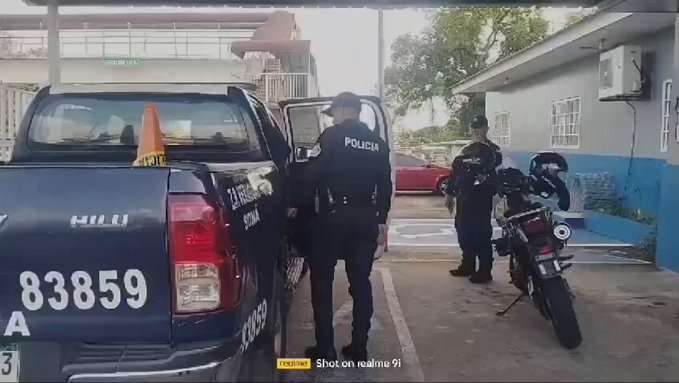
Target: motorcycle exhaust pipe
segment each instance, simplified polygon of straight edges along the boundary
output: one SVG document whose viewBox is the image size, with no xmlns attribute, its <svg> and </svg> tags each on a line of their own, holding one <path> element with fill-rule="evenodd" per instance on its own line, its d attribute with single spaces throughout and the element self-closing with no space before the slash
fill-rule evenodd
<svg viewBox="0 0 679 383">
<path fill-rule="evenodd" d="M 572 255 L 560 256 L 559 255 L 558 260 L 561 261 L 566 261 L 570 260 L 574 258 L 574 255 L 570 254 Z"/>
</svg>

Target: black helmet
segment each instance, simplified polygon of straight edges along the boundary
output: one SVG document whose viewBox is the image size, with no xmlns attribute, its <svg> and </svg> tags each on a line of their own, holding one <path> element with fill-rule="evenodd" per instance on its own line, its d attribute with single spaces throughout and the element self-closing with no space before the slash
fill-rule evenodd
<svg viewBox="0 0 679 383">
<path fill-rule="evenodd" d="M 540 152 L 531 159 L 529 170 L 530 174 L 534 179 L 533 184 L 533 191 L 544 198 L 548 198 L 555 194 L 559 197 L 558 207 L 566 212 L 570 206 L 570 194 L 564 182 L 560 177 L 560 173 L 564 173 L 568 172 L 568 165 L 564 157 L 554 152 Z"/>
<path fill-rule="evenodd" d="M 531 160 L 529 168 L 529 173 L 537 177 L 540 177 L 548 174 L 553 176 L 561 172 L 568 172 L 568 165 L 563 156 L 555 152 L 540 152 L 534 156 Z"/>
<path fill-rule="evenodd" d="M 530 186 L 530 179 L 523 174 L 519 169 L 513 168 L 506 168 L 498 170 L 498 183 L 501 190 L 506 193 L 519 192 L 529 190 Z"/>
<path fill-rule="evenodd" d="M 482 114 L 478 114 L 473 117 L 473 118 L 469 126 L 473 129 L 479 129 L 488 128 L 488 121 L 486 117 Z"/>
</svg>

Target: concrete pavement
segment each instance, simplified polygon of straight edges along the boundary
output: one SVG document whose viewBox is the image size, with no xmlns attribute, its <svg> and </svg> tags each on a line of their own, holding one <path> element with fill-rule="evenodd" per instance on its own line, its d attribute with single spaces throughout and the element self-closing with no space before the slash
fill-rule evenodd
<svg viewBox="0 0 679 383">
<path fill-rule="evenodd" d="M 397 218 L 392 220 L 390 224 L 390 246 L 419 247 L 459 247 L 453 219 L 401 219 Z M 573 235 L 568 245 L 571 247 L 630 247 L 634 245 L 626 243 L 591 232 L 584 229 L 573 229 Z M 501 235 L 501 228 L 494 224 L 493 227 L 493 237 L 498 239 Z"/>
<path fill-rule="evenodd" d="M 495 281 L 488 286 L 476 286 L 464 279 L 450 277 L 447 270 L 456 266 L 459 260 L 459 249 L 452 247 L 394 247 L 376 263 L 372 278 L 375 301 L 375 314 L 369 347 L 370 356 L 378 361 L 391 361 L 397 367 L 353 369 L 349 368 L 316 369 L 311 372 L 286 373 L 286 378 L 291 381 L 630 381 L 673 381 L 679 378 L 679 275 L 658 270 L 652 265 L 577 263 L 566 274 L 576 297 L 574 303 L 584 338 L 583 345 L 572 351 L 562 349 L 550 326 L 527 301 L 521 302 L 504 317 L 496 317 L 495 312 L 512 301 L 518 291 L 508 283 L 507 263 L 496 262 L 493 272 Z M 290 320 L 289 339 L 289 356 L 302 356 L 304 347 L 313 343 L 313 322 L 307 277 L 295 297 Z M 350 327 L 349 313 L 351 305 L 344 268 L 341 262 L 337 269 L 334 289 L 336 317 L 336 346 L 338 350 L 349 339 Z M 577 248 L 576 258 L 610 256 L 608 248 Z M 405 201 L 409 205 L 417 205 L 423 201 Z M 397 201 L 397 212 L 404 213 Z"/>
</svg>

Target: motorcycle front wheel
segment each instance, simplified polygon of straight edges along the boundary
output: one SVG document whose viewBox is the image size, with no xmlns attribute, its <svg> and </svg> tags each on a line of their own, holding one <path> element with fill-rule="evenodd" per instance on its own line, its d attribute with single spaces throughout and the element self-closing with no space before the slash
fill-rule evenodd
<svg viewBox="0 0 679 383">
<path fill-rule="evenodd" d="M 582 342 L 582 338 L 579 326 L 573 306 L 571 296 L 565 282 L 560 276 L 556 278 L 548 279 L 543 281 L 543 294 L 550 314 L 552 325 L 559 340 L 563 347 L 569 349 L 573 349 L 579 346 Z"/>
</svg>

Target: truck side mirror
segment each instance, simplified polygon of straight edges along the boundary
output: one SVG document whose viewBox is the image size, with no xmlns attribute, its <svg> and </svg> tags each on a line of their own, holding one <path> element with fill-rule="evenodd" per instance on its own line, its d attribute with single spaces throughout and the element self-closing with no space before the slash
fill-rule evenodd
<svg viewBox="0 0 679 383">
<path fill-rule="evenodd" d="M 305 147 L 297 147 L 295 150 L 295 156 L 298 161 L 305 161 L 309 159 L 309 152 L 307 148 Z"/>
</svg>

